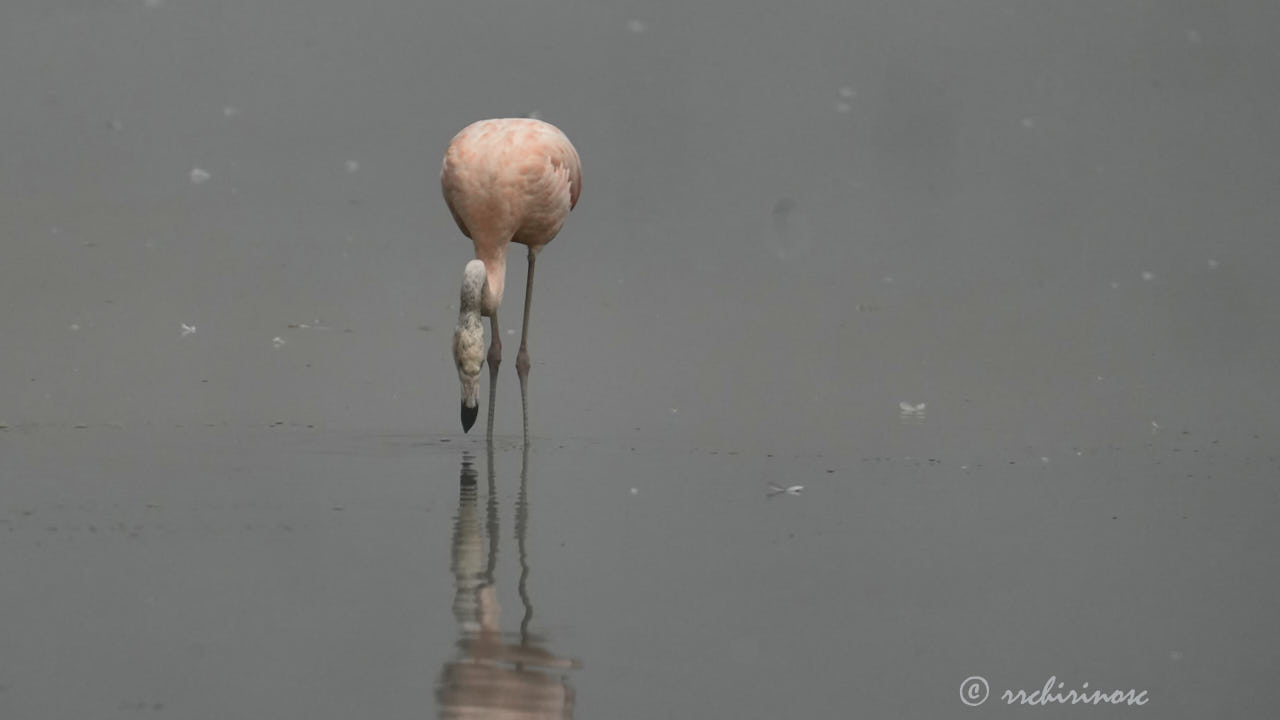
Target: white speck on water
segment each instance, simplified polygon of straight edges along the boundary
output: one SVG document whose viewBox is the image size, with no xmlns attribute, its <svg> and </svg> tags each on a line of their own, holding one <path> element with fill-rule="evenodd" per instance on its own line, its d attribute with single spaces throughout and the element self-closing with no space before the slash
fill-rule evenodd
<svg viewBox="0 0 1280 720">
<path fill-rule="evenodd" d="M 836 103 L 836 110 L 838 113 L 845 114 L 851 112 L 852 107 L 849 103 L 841 101 Z"/>
<path fill-rule="evenodd" d="M 1041 456 L 1040 459 L 1043 464 L 1049 464 L 1051 459 L 1045 456 Z"/>
<path fill-rule="evenodd" d="M 72 323 L 69 327 L 69 328 L 72 332 L 76 332 L 80 330 L 81 329 L 81 325 L 77 323 Z"/>
<path fill-rule="evenodd" d="M 222 108 L 223 115 L 226 117 L 232 117 L 237 115 L 241 112 L 239 109 L 231 105 L 227 105 Z"/>
<path fill-rule="evenodd" d="M 1145 281 L 1152 281 L 1155 277 L 1154 273 L 1150 271 L 1143 271 L 1141 274 L 1142 279 Z"/>
<path fill-rule="evenodd" d="M 1215 259 L 1209 259 L 1207 262 L 1208 267 L 1211 269 L 1216 269 L 1220 266 L 1220 262 Z"/>
<path fill-rule="evenodd" d="M 1155 420 L 1151 421 L 1152 430 L 1152 434 L 1157 434 L 1161 429 L 1161 427 Z"/>
<path fill-rule="evenodd" d="M 345 170 L 349 173 L 353 173 L 359 171 L 359 165 L 358 161 L 353 160 L 349 160 L 344 163 Z"/>
<path fill-rule="evenodd" d="M 631 32 L 637 34 L 644 33 L 647 29 L 647 24 L 639 19 L 632 19 L 627 21 L 627 29 Z"/>
<path fill-rule="evenodd" d="M 286 342 L 281 336 L 277 336 L 272 339 L 272 343 L 275 348 L 280 348 L 284 346 Z"/>
<path fill-rule="evenodd" d="M 631 487 L 629 491 L 631 495 L 636 496 L 634 495 L 638 495 L 638 488 L 634 487 Z"/>
<path fill-rule="evenodd" d="M 198 167 L 191 169 L 190 176 L 190 181 L 194 184 L 200 184 L 205 182 L 211 178 L 210 173 Z"/>
<path fill-rule="evenodd" d="M 679 410 L 677 408 L 671 407 L 673 408 L 669 408 L 670 413 L 674 414 L 678 414 Z"/>
<path fill-rule="evenodd" d="M 783 493 L 794 496 L 798 496 L 804 490 L 805 486 L 801 485 L 793 485 L 785 487 L 771 481 L 768 485 L 768 491 L 767 495 L 770 497 L 776 496 Z"/>
<path fill-rule="evenodd" d="M 185 323 L 180 323 L 181 331 L 183 337 L 190 335 L 195 334 L 197 329 L 195 325 L 189 325 Z"/>
<path fill-rule="evenodd" d="M 851 87 L 846 85 L 839 88 L 838 93 L 840 97 L 848 99 L 856 98 L 857 94 L 856 91 Z"/>
<path fill-rule="evenodd" d="M 919 424 L 924 422 L 926 418 L 926 412 L 927 403 L 921 403 L 915 404 L 905 401 L 899 402 L 900 416 L 900 420 L 905 423 L 914 423 Z"/>
<path fill-rule="evenodd" d="M 507 331 L 506 331 L 508 335 L 514 335 L 514 329 L 507 329 Z"/>
<path fill-rule="evenodd" d="M 1021 119 L 1021 124 L 1023 128 L 1030 129 L 1035 126 L 1035 122 L 1034 118 L 1030 117 L 1025 117 Z"/>
<path fill-rule="evenodd" d="M 1197 30 L 1192 29 L 1185 32 L 1188 43 L 1195 45 L 1201 44 L 1203 40 L 1201 33 Z"/>
</svg>

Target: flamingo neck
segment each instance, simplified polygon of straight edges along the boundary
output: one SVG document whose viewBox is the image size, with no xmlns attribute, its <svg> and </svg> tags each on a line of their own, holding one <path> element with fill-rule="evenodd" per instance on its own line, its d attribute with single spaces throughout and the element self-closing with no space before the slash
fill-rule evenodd
<svg viewBox="0 0 1280 720">
<path fill-rule="evenodd" d="M 477 259 L 468 263 L 464 269 L 464 274 L 460 297 L 460 317 L 479 316 L 482 312 L 486 283 L 486 269 L 483 263 Z"/>
<path fill-rule="evenodd" d="M 487 316 L 494 316 L 502 302 L 505 282 L 507 247 L 503 246 L 482 251 L 478 246 L 477 257 L 483 262 L 486 272 L 487 280 L 485 284 L 481 306 L 481 314 Z"/>
</svg>

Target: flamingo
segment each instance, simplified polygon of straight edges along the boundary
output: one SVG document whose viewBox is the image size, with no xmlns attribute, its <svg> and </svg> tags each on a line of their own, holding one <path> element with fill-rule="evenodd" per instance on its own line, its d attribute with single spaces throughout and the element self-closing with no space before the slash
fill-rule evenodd
<svg viewBox="0 0 1280 720">
<path fill-rule="evenodd" d="M 484 119 L 467 126 L 452 139 L 444 155 L 441 178 L 443 196 L 461 232 L 473 241 L 476 257 L 464 269 L 457 325 L 452 346 L 462 392 L 461 419 L 464 432 L 469 431 L 477 418 L 479 377 L 484 361 L 489 363 L 490 386 L 487 433 L 492 437 L 497 372 L 502 359 L 498 317 L 505 283 L 507 250 L 512 241 L 528 246 L 528 270 L 521 339 L 516 361 L 521 391 L 524 433 L 528 437 L 527 380 L 530 364 L 527 342 L 535 264 L 539 251 L 557 235 L 580 195 L 582 178 L 579 155 L 565 134 L 554 126 L 535 118 Z M 482 315 L 490 318 L 490 344 L 487 355 L 483 351 Z"/>
</svg>

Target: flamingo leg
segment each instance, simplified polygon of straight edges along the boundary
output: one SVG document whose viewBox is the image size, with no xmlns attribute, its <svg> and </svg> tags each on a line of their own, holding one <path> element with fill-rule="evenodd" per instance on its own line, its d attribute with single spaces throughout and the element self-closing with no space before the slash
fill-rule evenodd
<svg viewBox="0 0 1280 720">
<path fill-rule="evenodd" d="M 487 356 L 490 378 L 490 386 L 486 434 L 488 439 L 492 439 L 495 411 L 495 404 L 498 369 L 501 362 L 501 342 L 496 308 L 494 314 L 490 317 L 491 341 Z"/>
<path fill-rule="evenodd" d="M 528 257 L 528 270 L 520 346 L 517 355 L 516 364 L 521 390 L 523 422 L 523 436 L 527 444 L 529 424 L 528 420 L 527 379 L 530 367 L 530 361 L 527 346 L 527 341 L 531 304 L 531 300 L 537 250 L 531 246 Z"/>
</svg>

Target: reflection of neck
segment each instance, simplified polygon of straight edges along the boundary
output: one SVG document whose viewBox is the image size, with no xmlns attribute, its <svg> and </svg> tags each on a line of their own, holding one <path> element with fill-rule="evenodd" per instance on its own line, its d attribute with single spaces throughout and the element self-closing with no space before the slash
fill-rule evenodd
<svg viewBox="0 0 1280 720">
<path fill-rule="evenodd" d="M 455 594 L 453 604 L 453 614 L 460 627 L 474 630 L 479 628 L 480 613 L 478 606 L 478 594 L 486 582 L 482 572 L 483 543 L 477 511 L 477 477 L 469 454 L 464 454 L 461 471 L 459 505 L 454 527 L 451 564 L 455 581 Z"/>
</svg>

